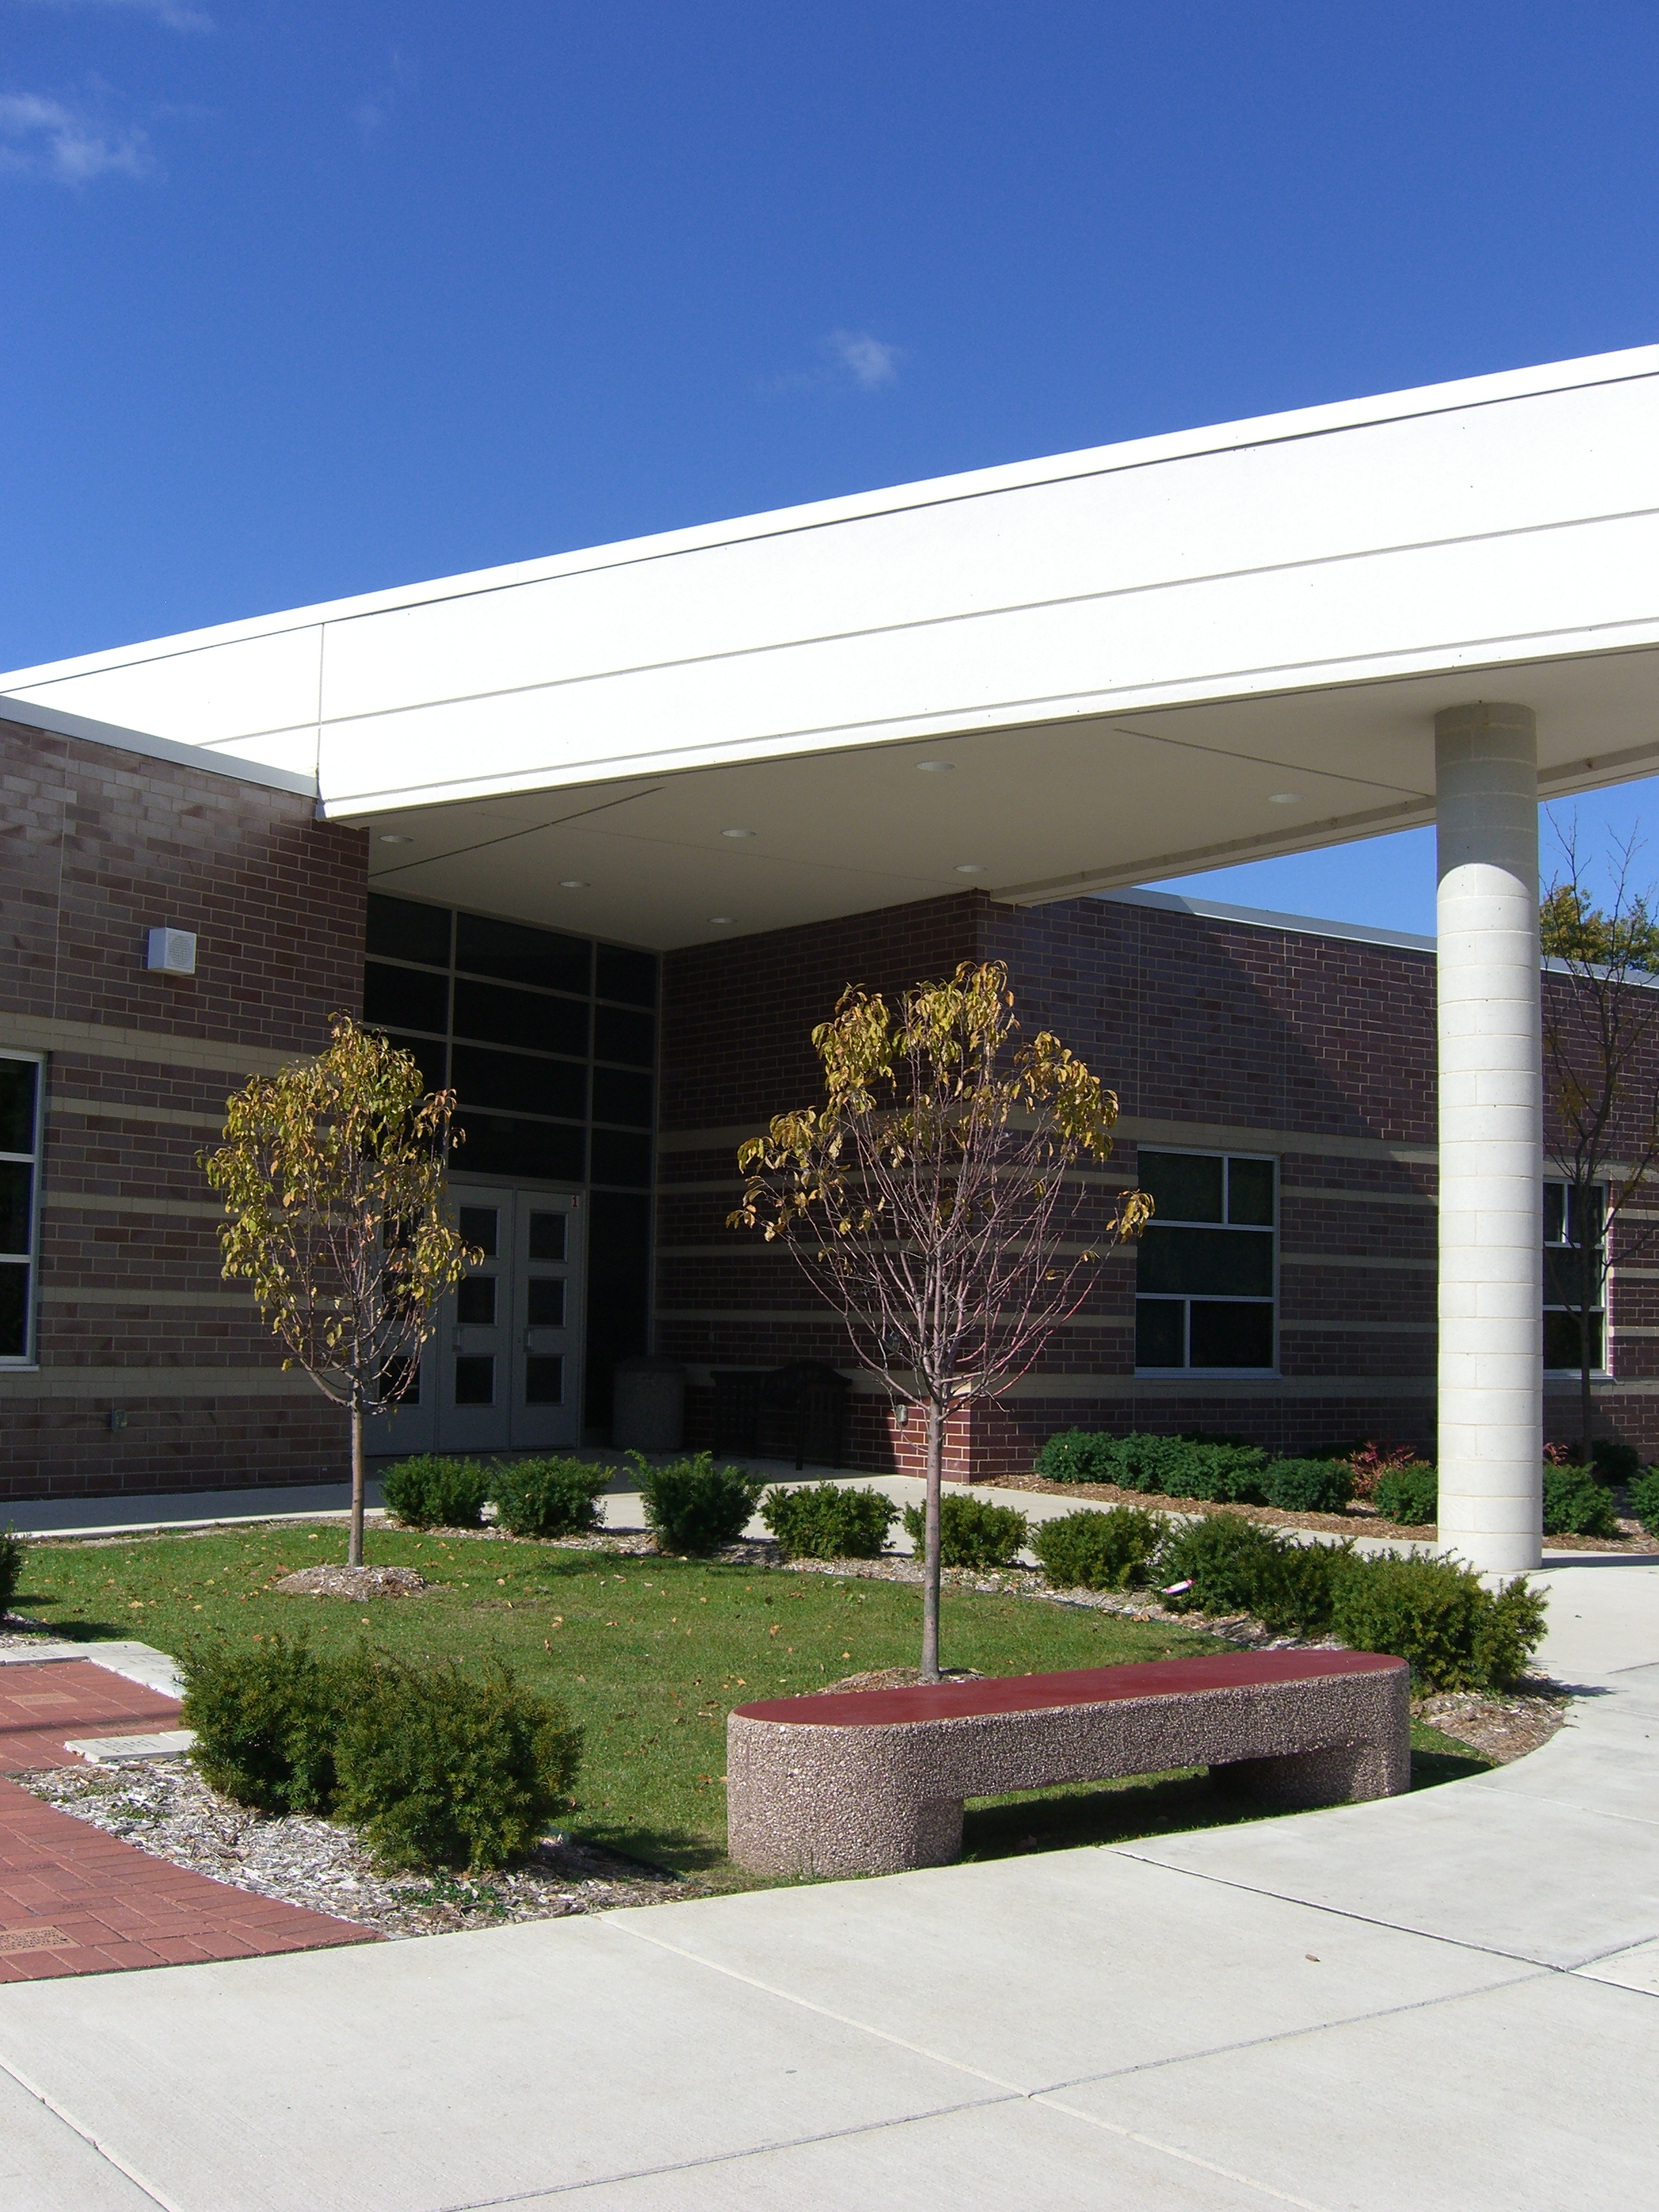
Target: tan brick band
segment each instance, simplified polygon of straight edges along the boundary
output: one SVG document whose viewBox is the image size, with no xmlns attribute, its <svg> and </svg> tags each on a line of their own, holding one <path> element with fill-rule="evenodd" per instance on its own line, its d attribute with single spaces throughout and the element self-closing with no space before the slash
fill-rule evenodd
<svg viewBox="0 0 1659 2212">
<path fill-rule="evenodd" d="M 888 1873 L 948 1863 L 960 1852 L 964 1798 L 1207 1765 L 1271 1804 L 1306 1808 L 1397 1795 L 1409 1786 L 1408 1670 L 1399 1658 L 1344 1652 L 1243 1653 L 1006 1680 L 775 1700 L 736 1709 L 728 1718 L 728 1851 L 750 1871 L 786 1876 Z"/>
</svg>

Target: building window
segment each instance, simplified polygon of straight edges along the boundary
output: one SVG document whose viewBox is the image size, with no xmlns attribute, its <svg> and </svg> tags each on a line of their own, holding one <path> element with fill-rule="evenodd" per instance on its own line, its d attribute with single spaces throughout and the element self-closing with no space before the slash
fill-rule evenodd
<svg viewBox="0 0 1659 2212">
<path fill-rule="evenodd" d="M 35 1358 L 34 1325 L 40 1202 L 40 1176 L 44 1063 L 39 1055 L 0 1053 L 0 1365 L 30 1365 Z"/>
<path fill-rule="evenodd" d="M 1139 1243 L 1137 1259 L 1136 1368 L 1145 1371 L 1272 1372 L 1275 1363 L 1275 1164 L 1272 1158 L 1141 1150 L 1137 1180 L 1154 1200 L 1154 1218 Z"/>
<path fill-rule="evenodd" d="M 1546 1181 L 1543 1195 L 1544 1290 L 1544 1364 L 1547 1370 L 1581 1373 L 1583 1333 L 1588 1330 L 1591 1368 L 1603 1371 L 1606 1364 L 1606 1326 L 1603 1251 L 1605 1234 L 1605 1192 L 1600 1185 L 1582 1192 L 1560 1181 Z M 1592 1243 L 1592 1276 L 1589 1311 L 1581 1315 L 1580 1259 L 1586 1227 Z"/>
</svg>

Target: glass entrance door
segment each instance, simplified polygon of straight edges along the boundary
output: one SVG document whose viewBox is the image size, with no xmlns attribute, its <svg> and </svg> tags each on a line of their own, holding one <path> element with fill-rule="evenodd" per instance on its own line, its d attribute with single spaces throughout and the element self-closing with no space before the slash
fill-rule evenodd
<svg viewBox="0 0 1659 2212">
<path fill-rule="evenodd" d="M 422 1357 L 418 1391 L 371 1430 L 369 1449 L 379 1456 L 422 1451 L 487 1453 L 571 1449 L 580 1443 L 584 1213 L 574 1194 L 455 1183 L 450 1192 L 461 1235 L 483 1257 L 438 1310 L 436 1330 Z"/>
</svg>

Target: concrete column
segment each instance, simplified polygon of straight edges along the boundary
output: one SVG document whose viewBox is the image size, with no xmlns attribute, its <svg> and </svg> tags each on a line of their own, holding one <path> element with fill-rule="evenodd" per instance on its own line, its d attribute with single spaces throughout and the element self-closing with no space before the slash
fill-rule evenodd
<svg viewBox="0 0 1659 2212">
<path fill-rule="evenodd" d="M 1540 1558 L 1541 1345 L 1541 1081 L 1536 726 L 1532 709 L 1514 704 L 1471 703 L 1437 714 L 1439 1141 L 1439 1529 L 1442 1543 L 1486 1574 L 1510 1574 L 1537 1565 Z"/>
</svg>

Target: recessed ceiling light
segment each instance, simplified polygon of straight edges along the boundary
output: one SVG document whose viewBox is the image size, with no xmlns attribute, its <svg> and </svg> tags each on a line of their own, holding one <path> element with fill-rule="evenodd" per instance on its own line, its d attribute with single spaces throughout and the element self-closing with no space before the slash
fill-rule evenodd
<svg viewBox="0 0 1659 2212">
<path fill-rule="evenodd" d="M 1295 804 L 1301 801 L 1303 794 L 1293 792 L 1282 792 L 1268 795 L 1268 803 L 1279 805 Z"/>
<path fill-rule="evenodd" d="M 725 915 L 715 915 L 708 918 L 711 925 L 719 926 L 731 926 L 736 918 Z"/>
<path fill-rule="evenodd" d="M 587 879 L 568 878 L 561 879 L 559 887 L 568 889 L 578 889 L 589 887 Z"/>
<path fill-rule="evenodd" d="M 955 872 L 964 874 L 973 874 L 985 872 L 986 864 L 977 863 L 963 863 L 956 865 Z"/>
<path fill-rule="evenodd" d="M 721 835 L 726 839 L 739 840 L 752 838 L 757 834 L 753 830 L 738 827 L 731 827 L 722 830 Z"/>
<path fill-rule="evenodd" d="M 951 761 L 934 758 L 931 758 L 915 763 L 919 772 L 933 774 L 954 772 L 957 764 Z"/>
<path fill-rule="evenodd" d="M 395 833 L 380 833 L 379 841 L 383 845 L 400 846 L 411 843 L 413 840 L 410 836 Z"/>
</svg>

